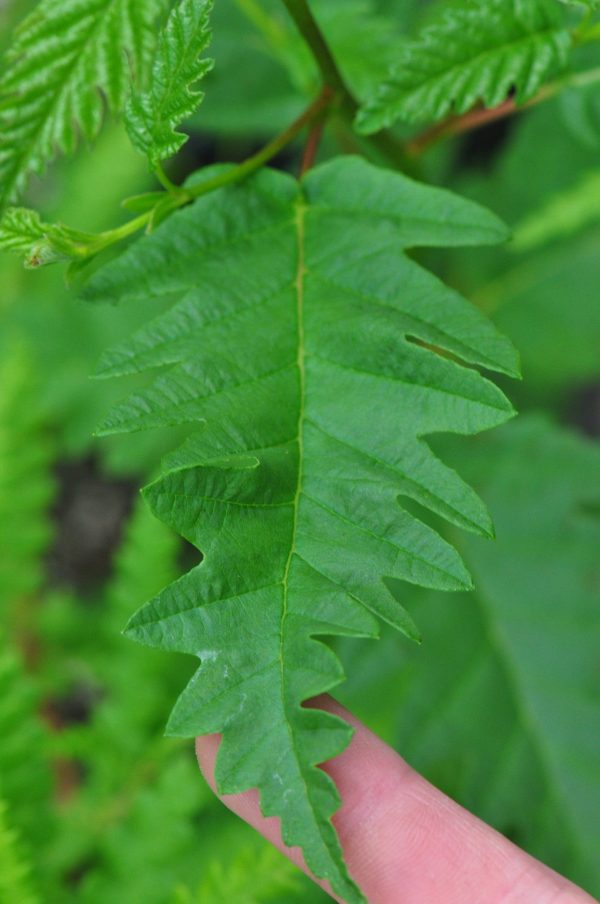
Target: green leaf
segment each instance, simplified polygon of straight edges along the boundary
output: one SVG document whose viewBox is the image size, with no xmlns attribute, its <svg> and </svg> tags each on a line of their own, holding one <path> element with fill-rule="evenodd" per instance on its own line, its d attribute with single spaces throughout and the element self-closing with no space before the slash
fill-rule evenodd
<svg viewBox="0 0 600 904">
<path fill-rule="evenodd" d="M 515 423 L 473 443 L 469 456 L 470 471 L 493 513 L 498 539 L 493 546 L 467 537 L 459 540 L 476 579 L 475 594 L 454 596 L 451 604 L 439 594 L 427 594 L 414 603 L 427 640 L 419 650 L 401 649 L 390 633 L 377 657 L 352 647 L 344 651 L 353 668 L 345 699 L 361 713 L 373 714 L 373 701 L 395 692 L 399 698 L 392 714 L 392 736 L 410 762 L 451 795 L 527 849 L 595 894 L 600 893 L 599 822 L 600 677 L 598 673 L 600 504 L 600 448 L 592 442 L 552 425 L 543 416 L 520 417 Z"/>
<path fill-rule="evenodd" d="M 357 122 L 360 132 L 370 133 L 401 120 L 413 123 L 423 123 L 438 120 L 450 113 L 463 114 L 481 101 L 488 108 L 498 105 L 513 91 L 517 103 L 521 104 L 533 97 L 548 76 L 565 65 L 572 40 L 563 23 L 560 8 L 553 0 L 491 0 L 485 4 L 477 0 L 467 0 L 463 7 L 446 11 L 439 21 L 426 28 L 417 39 L 400 47 L 398 60 L 388 80 L 359 114 Z"/>
<path fill-rule="evenodd" d="M 165 29 L 160 34 L 153 64 L 150 88 L 147 92 L 133 93 L 126 109 L 125 121 L 128 132 L 135 146 L 148 156 L 152 167 L 156 168 L 161 161 L 175 154 L 187 140 L 187 136 L 176 130 L 180 123 L 194 113 L 203 96 L 195 86 L 212 67 L 212 61 L 201 59 L 200 55 L 207 47 L 210 39 L 209 16 L 212 6 L 211 0 L 181 0 L 170 15 Z"/>
<path fill-rule="evenodd" d="M 13 201 L 24 189 L 29 173 L 41 174 L 57 154 L 74 151 L 80 137 L 88 141 L 96 137 L 102 123 L 105 103 L 112 112 L 124 109 L 132 77 L 141 78 L 153 46 L 153 27 L 156 17 L 166 7 L 164 0 L 42 0 L 21 26 L 4 61 L 4 71 L 0 79 L 0 208 Z"/>
<path fill-rule="evenodd" d="M 169 733 L 184 736 L 220 731 L 224 733 L 215 776 L 224 794 L 259 787 L 264 814 L 280 815 L 285 843 L 301 846 L 310 869 L 350 903 L 363 900 L 344 869 L 331 818 L 340 803 L 334 785 L 317 765 L 343 751 L 352 732 L 339 718 L 300 705 L 343 679 L 339 661 L 317 637 L 329 635 L 376 636 L 377 616 L 416 638 L 415 625 L 382 578 L 396 578 L 448 590 L 468 589 L 471 581 L 454 549 L 397 503 L 405 495 L 470 531 L 490 534 L 489 517 L 477 496 L 432 454 L 422 437 L 437 431 L 473 433 L 504 422 L 513 412 L 507 400 L 475 367 L 515 373 L 515 351 L 475 309 L 401 252 L 413 246 L 501 241 L 507 235 L 502 223 L 472 203 L 353 158 L 343 158 L 312 171 L 300 186 L 286 174 L 266 170 L 246 182 L 206 196 L 179 212 L 94 278 L 86 293 L 94 300 L 132 299 L 152 295 L 176 296 L 175 307 L 103 359 L 104 374 L 125 374 L 166 364 L 168 370 L 113 411 L 102 428 L 109 432 L 188 422 L 202 428 L 165 461 L 166 473 L 145 491 L 153 511 L 206 554 L 202 563 L 133 616 L 127 633 L 144 643 L 198 655 L 202 665 L 170 716 Z"/>
</svg>

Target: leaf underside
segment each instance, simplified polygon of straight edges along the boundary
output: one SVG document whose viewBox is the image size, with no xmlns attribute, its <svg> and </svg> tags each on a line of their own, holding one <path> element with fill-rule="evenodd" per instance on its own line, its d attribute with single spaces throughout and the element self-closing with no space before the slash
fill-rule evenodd
<svg viewBox="0 0 600 904">
<path fill-rule="evenodd" d="M 497 106 L 513 92 L 516 103 L 521 104 L 532 98 L 550 74 L 565 66 L 572 39 L 563 24 L 560 6 L 553 0 L 468 0 L 464 5 L 445 12 L 440 21 L 424 30 L 420 37 L 402 47 L 397 61 L 388 80 L 358 115 L 358 130 L 368 134 L 401 120 L 412 123 L 424 123 L 438 120 L 450 113 L 462 114 L 481 102 L 487 107 Z"/>
<path fill-rule="evenodd" d="M 130 621 L 128 633 L 145 644 L 198 655 L 202 664 L 170 716 L 169 733 L 183 736 L 223 732 L 215 778 L 223 794 L 259 787 L 264 814 L 281 816 L 285 844 L 301 846 L 310 869 L 349 903 L 363 899 L 345 871 L 331 817 L 340 803 L 336 789 L 318 765 L 340 753 L 350 741 L 351 728 L 334 716 L 301 705 L 305 700 L 335 687 L 343 678 L 340 662 L 318 636 L 376 636 L 378 617 L 416 638 L 416 628 L 383 576 L 452 591 L 470 587 L 470 579 L 456 551 L 398 503 L 406 496 L 461 527 L 487 536 L 492 528 L 483 505 L 470 487 L 435 457 L 421 437 L 441 430 L 470 434 L 503 423 L 513 412 L 506 398 L 475 367 L 516 374 L 515 351 L 476 310 L 402 252 L 406 247 L 498 242 L 506 231 L 495 217 L 470 202 L 347 157 L 313 170 L 299 186 L 291 177 L 267 169 L 245 183 L 208 195 L 177 214 L 95 277 L 86 292 L 91 300 L 118 300 L 160 295 L 176 299 L 173 307 L 103 359 L 100 373 L 111 376 L 166 366 L 147 388 L 126 400 L 110 414 L 102 428 L 107 433 L 189 422 L 201 428 L 165 461 L 165 474 L 144 492 L 155 514 L 204 552 L 203 562 L 141 609 Z"/>
<path fill-rule="evenodd" d="M 30 173 L 41 174 L 58 153 L 73 152 L 80 138 L 90 141 L 95 138 L 102 124 L 105 105 L 113 112 L 122 111 L 129 93 L 131 81 L 142 77 L 154 43 L 152 23 L 167 4 L 165 0 L 43 0 L 21 26 L 4 62 L 4 71 L 0 78 L 0 207 L 15 200 L 24 188 Z"/>
</svg>

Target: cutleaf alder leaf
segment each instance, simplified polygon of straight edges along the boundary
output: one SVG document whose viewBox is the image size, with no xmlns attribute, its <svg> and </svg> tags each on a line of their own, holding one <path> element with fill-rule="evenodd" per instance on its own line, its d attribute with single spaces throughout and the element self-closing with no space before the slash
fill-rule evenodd
<svg viewBox="0 0 600 904">
<path fill-rule="evenodd" d="M 30 173 L 41 174 L 47 165 L 57 154 L 74 151 L 80 137 L 88 141 L 96 137 L 102 123 L 105 104 L 113 112 L 122 111 L 128 96 L 132 79 L 142 77 L 154 45 L 153 28 L 157 15 L 165 9 L 165 0 L 42 0 L 20 27 L 3 62 L 3 72 L 0 78 L 0 207 L 12 202 L 22 192 Z"/>
<path fill-rule="evenodd" d="M 498 105 L 513 92 L 517 103 L 523 104 L 537 92 L 546 78 L 566 63 L 572 39 L 564 24 L 561 7 L 553 0 L 466 0 L 464 5 L 445 11 L 438 21 L 426 28 L 415 40 L 401 45 L 397 61 L 387 81 L 359 113 L 357 123 L 360 132 L 370 133 L 400 121 L 422 123 L 439 120 L 449 113 L 464 113 L 480 102 L 489 108 Z"/>
<path fill-rule="evenodd" d="M 302 847 L 308 866 L 348 903 L 363 900 L 346 872 L 331 817 L 340 803 L 335 787 L 318 765 L 340 753 L 350 741 L 351 728 L 333 715 L 301 706 L 307 699 L 333 688 L 344 679 L 339 660 L 319 638 L 336 635 L 376 637 L 380 618 L 416 638 L 414 622 L 395 596 L 397 579 L 446 590 L 469 589 L 471 580 L 455 549 L 398 503 L 405 495 L 463 528 L 486 535 L 492 527 L 478 496 L 433 454 L 422 437 L 441 430 L 469 434 L 498 425 L 512 416 L 511 403 L 475 367 L 515 374 L 515 350 L 478 311 L 402 252 L 405 248 L 498 242 L 506 237 L 505 226 L 480 206 L 353 158 L 342 158 L 311 171 L 300 185 L 288 175 L 266 169 L 248 181 L 205 196 L 178 213 L 94 277 L 87 290 L 89 299 L 110 301 L 161 295 L 176 299 L 172 309 L 143 328 L 131 341 L 107 354 L 101 368 L 107 377 L 166 366 L 147 388 L 128 398 L 110 414 L 102 428 L 106 433 L 188 422 L 201 428 L 165 460 L 165 473 L 144 492 L 153 512 L 205 553 L 202 563 L 143 607 L 131 620 L 127 632 L 144 644 L 198 655 L 202 665 L 176 705 L 167 730 L 176 736 L 223 732 L 216 772 L 217 785 L 224 794 L 259 787 L 263 813 L 280 816 L 285 843 Z"/>
<path fill-rule="evenodd" d="M 210 41 L 209 16 L 212 6 L 211 0 L 181 0 L 170 14 L 166 27 L 159 37 L 155 58 L 153 62 L 151 83 L 148 91 L 133 93 L 126 109 L 125 121 L 130 138 L 136 147 L 148 156 L 152 166 L 156 167 L 162 160 L 174 155 L 187 140 L 187 136 L 176 129 L 181 123 L 193 114 L 204 95 L 194 86 L 212 68 L 212 61 L 200 57 Z"/>
</svg>

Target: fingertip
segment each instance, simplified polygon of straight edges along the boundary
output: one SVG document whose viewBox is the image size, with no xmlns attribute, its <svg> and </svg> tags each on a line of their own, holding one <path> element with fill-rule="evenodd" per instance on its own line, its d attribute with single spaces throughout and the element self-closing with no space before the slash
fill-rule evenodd
<svg viewBox="0 0 600 904">
<path fill-rule="evenodd" d="M 221 738 L 219 734 L 203 736 L 196 738 L 195 747 L 197 760 L 201 771 L 207 782 L 214 792 L 218 794 L 214 775 L 216 759 Z"/>
</svg>

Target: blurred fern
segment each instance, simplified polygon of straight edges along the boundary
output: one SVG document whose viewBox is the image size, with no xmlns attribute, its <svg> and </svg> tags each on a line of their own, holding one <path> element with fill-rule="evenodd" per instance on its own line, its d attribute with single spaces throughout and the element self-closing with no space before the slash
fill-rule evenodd
<svg viewBox="0 0 600 904">
<path fill-rule="evenodd" d="M 4 801 L 0 799 L 0 904 L 37 904 L 38 899 L 33 890 L 30 874 L 30 867 L 20 848 L 18 837 L 14 830 L 10 826 L 7 807 Z"/>
<path fill-rule="evenodd" d="M 242 849 L 236 858 L 232 860 L 228 859 L 226 865 L 220 861 L 212 863 L 205 876 L 195 892 L 180 886 L 174 893 L 171 904 L 230 904 L 230 902 L 244 902 L 244 904 L 266 904 L 276 899 L 288 902 L 299 900 L 298 893 L 301 888 L 299 871 L 275 849 L 271 847 L 264 847 L 259 853 L 253 848 Z"/>
<path fill-rule="evenodd" d="M 24 346 L 14 343 L 9 346 L 0 362 L 0 613 L 14 614 L 14 605 L 23 597 L 36 591 L 43 580 L 42 555 L 51 539 L 51 529 L 47 513 L 53 493 L 51 470 L 53 459 L 53 445 L 43 422 L 43 414 L 40 407 L 34 364 Z"/>
<path fill-rule="evenodd" d="M 47 835 L 51 823 L 50 802 L 52 779 L 48 763 L 48 745 L 46 733 L 38 716 L 39 696 L 33 682 L 26 674 L 17 654 L 10 650 L 3 650 L 0 655 L 0 797 L 10 809 L 12 825 L 26 843 L 33 846 Z M 0 865 L 0 881 L 2 872 Z"/>
</svg>

